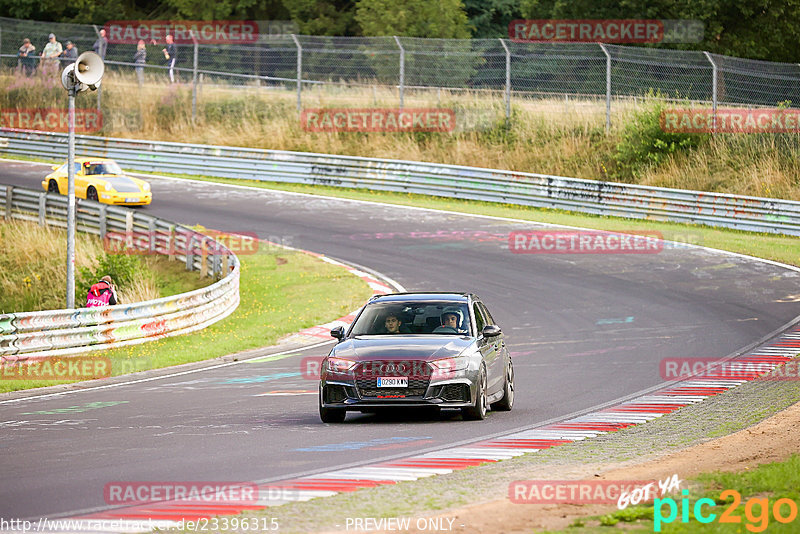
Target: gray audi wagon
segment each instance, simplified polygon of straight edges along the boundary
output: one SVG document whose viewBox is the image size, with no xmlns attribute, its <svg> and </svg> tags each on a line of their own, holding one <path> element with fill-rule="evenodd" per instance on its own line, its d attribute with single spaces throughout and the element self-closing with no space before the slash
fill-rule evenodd
<svg viewBox="0 0 800 534">
<path fill-rule="evenodd" d="M 502 332 L 481 300 L 472 293 L 396 293 L 372 297 L 359 312 L 350 328 L 336 327 L 330 334 L 339 340 L 322 363 L 319 390 L 319 410 L 322 421 L 327 423 L 344 422 L 347 410 L 368 412 L 388 407 L 460 409 L 464 419 L 483 420 L 490 405 L 493 410 L 511 411 L 514 397 L 514 375 L 512 362 Z"/>
</svg>

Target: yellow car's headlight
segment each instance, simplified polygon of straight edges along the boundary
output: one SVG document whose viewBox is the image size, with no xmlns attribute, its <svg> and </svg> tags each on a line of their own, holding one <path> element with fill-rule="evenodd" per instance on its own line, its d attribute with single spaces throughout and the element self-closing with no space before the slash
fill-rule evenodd
<svg viewBox="0 0 800 534">
<path fill-rule="evenodd" d="M 110 182 L 106 182 L 105 185 L 105 189 L 108 191 L 112 191 L 113 189 L 113 187 L 111 183 Z"/>
<path fill-rule="evenodd" d="M 145 182 L 144 183 L 142 187 L 145 192 L 149 192 L 151 188 L 149 183 Z"/>
</svg>

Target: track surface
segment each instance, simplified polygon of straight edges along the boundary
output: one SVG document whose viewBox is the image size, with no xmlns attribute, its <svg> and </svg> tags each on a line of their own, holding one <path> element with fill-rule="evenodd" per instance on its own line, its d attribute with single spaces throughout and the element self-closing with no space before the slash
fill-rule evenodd
<svg viewBox="0 0 800 534">
<path fill-rule="evenodd" d="M 401 455 L 528 426 L 604 403 L 661 383 L 659 361 L 668 357 L 722 357 L 760 338 L 797 316 L 798 273 L 747 259 L 700 250 L 674 249 L 647 255 L 547 255 L 511 254 L 503 237 L 511 230 L 536 229 L 536 225 L 270 191 L 152 178 L 155 202 L 146 211 L 178 222 L 229 231 L 256 232 L 259 236 L 364 265 L 393 278 L 409 290 L 461 290 L 479 293 L 505 331 L 515 362 L 517 393 L 512 413 L 494 413 L 484 422 L 462 422 L 460 416 L 444 414 L 437 419 L 350 414 L 343 425 L 323 425 L 317 417 L 316 395 L 258 396 L 274 390 L 316 390 L 317 383 L 300 377 L 302 357 L 326 355 L 331 345 L 292 353 L 297 355 L 274 362 L 247 362 L 153 381 L 0 404 L 0 445 L 3 455 L 0 479 L 0 518 L 56 517 L 105 507 L 102 486 L 113 481 L 261 481 L 284 478 Z M 0 161 L 0 182 L 38 189 L 47 166 Z M 502 237 L 490 240 L 481 231 Z"/>
</svg>

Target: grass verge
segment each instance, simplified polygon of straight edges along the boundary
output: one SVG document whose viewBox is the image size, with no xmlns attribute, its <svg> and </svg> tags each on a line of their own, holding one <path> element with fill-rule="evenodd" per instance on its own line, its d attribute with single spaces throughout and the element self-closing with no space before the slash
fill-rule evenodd
<svg viewBox="0 0 800 534">
<path fill-rule="evenodd" d="M 197 333 L 161 339 L 148 343 L 104 351 L 101 356 L 111 358 L 112 375 L 117 375 L 199 361 L 222 356 L 239 351 L 273 344 L 282 336 L 341 316 L 357 308 L 371 295 L 371 291 L 365 283 L 342 269 L 300 252 L 275 250 L 271 247 L 252 255 L 240 256 L 242 267 L 240 283 L 240 306 L 231 316 Z M 48 386 L 68 381 L 0 380 L 0 392 Z"/>
<path fill-rule="evenodd" d="M 698 532 L 721 533 L 760 532 L 797 532 L 797 508 L 800 498 L 800 455 L 794 454 L 785 461 L 766 464 L 744 472 L 730 473 L 706 473 L 689 481 L 689 494 L 685 497 L 673 494 L 675 517 L 671 515 L 670 497 L 665 498 L 663 503 L 633 506 L 601 516 L 595 516 L 575 521 L 571 527 L 558 532 L 582 533 L 607 532 L 610 526 L 624 526 L 624 531 L 639 532 L 659 532 L 681 534 Z M 699 510 L 704 521 L 698 520 L 696 515 Z M 698 508 L 697 503 L 702 499 L 707 499 Z M 780 516 L 783 521 L 776 520 L 776 511 Z M 685 508 L 688 515 L 682 515 Z"/>
</svg>

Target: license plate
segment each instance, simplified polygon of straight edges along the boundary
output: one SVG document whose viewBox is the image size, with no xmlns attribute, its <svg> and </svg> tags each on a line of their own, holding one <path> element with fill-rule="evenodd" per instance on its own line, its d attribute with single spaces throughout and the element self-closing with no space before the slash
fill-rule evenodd
<svg viewBox="0 0 800 534">
<path fill-rule="evenodd" d="M 126 197 L 125 202 L 138 202 L 141 200 L 138 198 L 127 198 Z"/>
<path fill-rule="evenodd" d="M 384 387 L 389 388 L 408 387 L 408 377 L 377 377 L 377 387 L 380 388 Z"/>
</svg>

